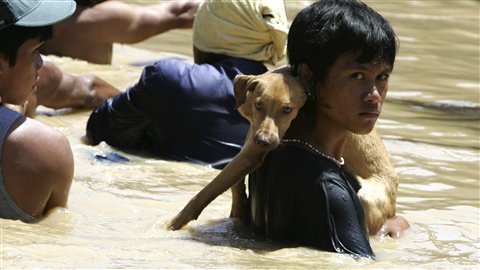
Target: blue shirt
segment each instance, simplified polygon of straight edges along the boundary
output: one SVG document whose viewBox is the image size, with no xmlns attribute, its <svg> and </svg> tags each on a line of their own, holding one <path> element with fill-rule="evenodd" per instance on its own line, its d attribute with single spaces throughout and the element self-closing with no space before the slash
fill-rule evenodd
<svg viewBox="0 0 480 270">
<path fill-rule="evenodd" d="M 180 59 L 164 59 L 144 68 L 140 81 L 125 92 L 102 103 L 91 115 L 87 124 L 87 136 L 91 144 L 95 145 L 103 141 L 119 149 L 146 151 L 161 157 L 181 161 L 188 161 L 211 164 L 219 163 L 223 166 L 225 159 L 230 159 L 237 154 L 242 146 L 250 124 L 235 109 L 235 97 L 233 91 L 233 79 L 239 74 L 261 74 L 267 71 L 266 67 L 260 62 L 238 58 L 219 56 L 214 63 L 204 64 L 193 64 Z"/>
</svg>

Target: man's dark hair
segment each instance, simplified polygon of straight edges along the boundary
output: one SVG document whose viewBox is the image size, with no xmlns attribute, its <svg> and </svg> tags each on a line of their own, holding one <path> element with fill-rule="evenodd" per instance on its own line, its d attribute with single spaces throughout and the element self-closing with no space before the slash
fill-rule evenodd
<svg viewBox="0 0 480 270">
<path fill-rule="evenodd" d="M 87 7 L 91 7 L 103 2 L 107 1 L 105 0 L 76 0 L 74 1 L 78 4 L 76 5 Z"/>
<path fill-rule="evenodd" d="M 290 28 L 288 38 L 287 51 L 289 62 L 295 72 L 299 64 L 306 63 L 314 75 L 314 83 L 324 79 L 328 70 L 335 62 L 338 57 L 344 53 L 349 52 L 359 53 L 358 63 L 387 62 L 393 69 L 397 47 L 397 38 L 390 24 L 378 13 L 360 1 L 354 0 L 321 0 L 305 8 L 295 17 Z"/>
<path fill-rule="evenodd" d="M 19 48 L 28 40 L 37 38 L 41 41 L 45 41 L 52 37 L 52 26 L 36 27 L 22 27 L 13 25 L 0 30 L 0 57 L 4 57 L 8 61 L 10 66 L 15 66 L 17 59 L 17 53 Z"/>
</svg>

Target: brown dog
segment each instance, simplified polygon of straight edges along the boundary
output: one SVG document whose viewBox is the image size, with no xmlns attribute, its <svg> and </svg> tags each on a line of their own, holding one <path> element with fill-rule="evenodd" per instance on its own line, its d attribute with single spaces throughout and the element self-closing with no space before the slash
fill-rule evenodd
<svg viewBox="0 0 480 270">
<path fill-rule="evenodd" d="M 290 74 L 289 68 L 281 68 L 277 70 L 257 76 L 247 75 L 237 77 L 234 82 L 234 89 L 239 112 L 252 123 L 244 146 L 240 152 L 205 188 L 201 190 L 167 226 L 173 230 L 179 229 L 190 221 L 197 218 L 204 208 L 213 200 L 232 186 L 232 206 L 231 217 L 243 218 L 246 199 L 244 177 L 262 164 L 263 160 L 267 153 L 277 147 L 291 122 L 296 116 L 300 107 L 306 102 L 306 96 L 298 79 Z M 361 187 L 358 193 L 366 214 L 370 234 L 375 234 L 387 220 L 396 214 L 396 197 L 398 186 L 398 179 L 386 150 L 381 139 L 374 129 L 369 135 L 359 135 L 351 134 L 346 143 L 344 154 L 346 171 Z"/>
<path fill-rule="evenodd" d="M 193 219 L 197 218 L 203 209 L 213 200 L 233 185 L 232 192 L 232 209 L 231 216 L 242 218 L 246 199 L 244 180 L 245 176 L 261 165 L 266 154 L 278 146 L 281 139 L 289 127 L 292 120 L 296 117 L 299 110 L 304 104 L 307 97 L 298 79 L 292 76 L 288 67 L 284 67 L 258 76 L 250 75 L 237 76 L 234 81 L 234 90 L 238 109 L 242 116 L 249 120 L 250 128 L 244 145 L 241 150 L 223 170 L 204 188 L 200 191 L 170 223 L 168 227 L 173 230 L 179 229 Z"/>
</svg>

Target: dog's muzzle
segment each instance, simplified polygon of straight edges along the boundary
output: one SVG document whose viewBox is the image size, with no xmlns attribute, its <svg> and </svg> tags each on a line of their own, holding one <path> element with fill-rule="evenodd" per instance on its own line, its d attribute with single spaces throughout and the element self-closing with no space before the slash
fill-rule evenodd
<svg viewBox="0 0 480 270">
<path fill-rule="evenodd" d="M 279 145 L 279 140 L 273 137 L 263 133 L 259 133 L 254 137 L 254 141 L 256 145 L 265 150 L 270 150 L 274 148 Z"/>
</svg>

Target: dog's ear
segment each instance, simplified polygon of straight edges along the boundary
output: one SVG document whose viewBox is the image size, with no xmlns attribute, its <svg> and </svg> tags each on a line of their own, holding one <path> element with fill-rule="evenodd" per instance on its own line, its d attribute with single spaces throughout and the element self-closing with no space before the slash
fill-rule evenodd
<svg viewBox="0 0 480 270">
<path fill-rule="evenodd" d="M 237 75 L 234 79 L 234 93 L 236 101 L 236 108 L 240 107 L 245 101 L 246 99 L 247 90 L 252 91 L 253 89 L 250 84 L 250 81 L 256 77 L 255 75 Z"/>
</svg>

